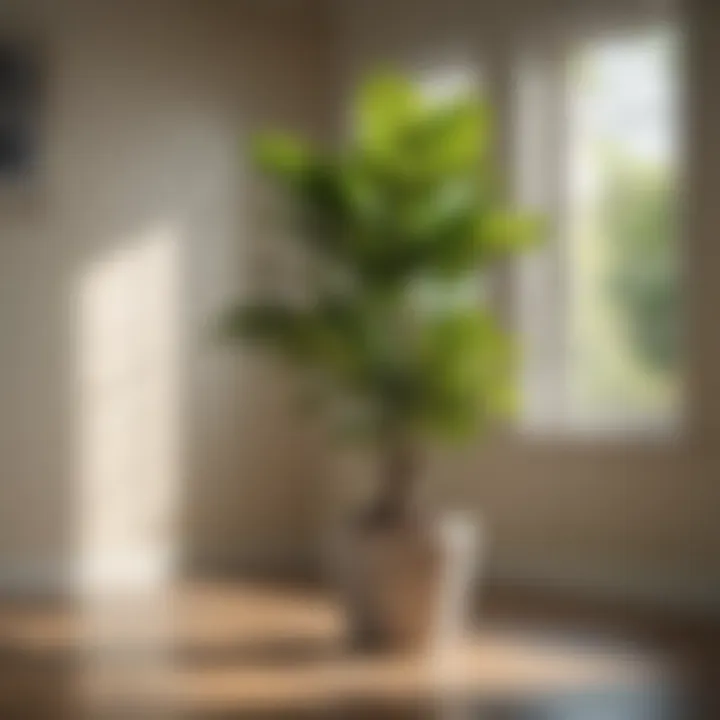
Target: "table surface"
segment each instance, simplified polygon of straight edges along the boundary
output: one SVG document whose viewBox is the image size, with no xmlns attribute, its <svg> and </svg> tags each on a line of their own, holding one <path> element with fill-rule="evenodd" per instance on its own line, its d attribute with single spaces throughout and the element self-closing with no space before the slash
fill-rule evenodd
<svg viewBox="0 0 720 720">
<path fill-rule="evenodd" d="M 674 697 L 681 684 L 672 664 L 634 646 L 600 638 L 538 632 L 515 624 L 483 622 L 453 650 L 422 657 L 353 655 L 345 649 L 342 616 L 337 605 L 321 593 L 251 584 L 196 584 L 151 597 L 105 600 L 60 607 L 53 605 L 0 607 L 0 650 L 4 659 L 0 704 L 15 708 L 45 697 L 57 708 L 58 697 L 64 700 L 69 717 L 90 717 L 101 708 L 136 708 L 128 717 L 228 718 L 299 717 L 477 718 L 511 720 L 684 720 L 688 715 L 677 715 Z"/>
</svg>

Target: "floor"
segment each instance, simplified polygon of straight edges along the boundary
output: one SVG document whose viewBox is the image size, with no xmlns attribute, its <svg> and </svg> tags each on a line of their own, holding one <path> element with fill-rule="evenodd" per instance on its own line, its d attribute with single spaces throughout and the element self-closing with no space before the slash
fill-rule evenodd
<svg viewBox="0 0 720 720">
<path fill-rule="evenodd" d="M 85 718 L 216 720 L 234 718 L 426 718 L 504 720 L 717 720 L 720 715 L 712 706 L 714 688 L 720 684 L 720 628 L 629 608 L 609 608 L 518 591 L 495 590 L 485 594 L 479 626 L 455 652 L 428 658 L 351 656 L 343 646 L 342 617 L 331 599 L 313 590 L 256 583 L 207 582 L 191 584 L 151 597 L 99 600 L 82 604 L 18 601 L 0 603 L 0 716 L 1 720 Z"/>
</svg>

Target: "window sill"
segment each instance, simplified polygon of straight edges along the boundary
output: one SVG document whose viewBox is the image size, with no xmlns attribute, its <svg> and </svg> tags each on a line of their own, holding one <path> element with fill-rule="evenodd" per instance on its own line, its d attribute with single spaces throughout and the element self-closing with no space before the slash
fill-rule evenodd
<svg viewBox="0 0 720 720">
<path fill-rule="evenodd" d="M 667 448 L 671 447 L 676 448 L 683 444 L 686 437 L 685 424 L 679 419 L 663 421 L 644 419 L 631 419 L 624 418 L 602 419 L 585 417 L 581 418 L 546 420 L 521 421 L 515 429 L 515 438 L 535 444 L 564 444 L 602 446 L 637 446 Z"/>
</svg>

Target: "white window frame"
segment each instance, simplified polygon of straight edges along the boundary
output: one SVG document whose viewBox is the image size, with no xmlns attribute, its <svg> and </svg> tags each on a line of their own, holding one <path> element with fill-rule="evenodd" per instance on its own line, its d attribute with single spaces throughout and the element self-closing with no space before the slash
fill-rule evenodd
<svg viewBox="0 0 720 720">
<path fill-rule="evenodd" d="M 567 189 L 568 154 L 570 147 L 568 60 L 576 48 L 596 39 L 621 36 L 638 28 L 669 23 L 682 35 L 681 20 L 666 8 L 621 17 L 588 19 L 571 28 L 556 29 L 541 40 L 520 49 L 507 79 L 513 90 L 507 94 L 512 106 L 508 110 L 510 183 L 513 196 L 522 206 L 537 210 L 547 219 L 549 240 L 542 249 L 519 259 L 511 277 L 513 302 L 512 315 L 519 336 L 522 356 L 520 433 L 534 437 L 566 437 L 595 440 L 630 441 L 645 440 L 666 442 L 679 436 L 684 426 L 684 401 L 680 399 L 678 411 L 670 417 L 652 416 L 625 417 L 620 413 L 608 415 L 580 412 L 573 402 L 569 345 L 571 316 L 569 310 L 572 294 L 572 277 L 569 261 L 570 234 Z M 677 164 L 684 162 L 681 146 Z M 683 167 L 677 170 L 682 180 Z"/>
</svg>

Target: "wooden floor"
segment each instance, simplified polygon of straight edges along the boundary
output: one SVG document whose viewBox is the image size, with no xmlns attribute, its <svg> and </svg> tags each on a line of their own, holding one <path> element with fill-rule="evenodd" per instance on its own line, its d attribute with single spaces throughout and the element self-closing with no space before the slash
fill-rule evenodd
<svg viewBox="0 0 720 720">
<path fill-rule="evenodd" d="M 153 597 L 74 604 L 11 602 L 0 603 L 0 719 L 124 718 L 157 719 L 242 718 L 429 718 L 500 720 L 720 720 L 712 706 L 712 691 L 720 680 L 718 628 L 621 608 L 613 610 L 519 593 L 495 592 L 485 599 L 478 628 L 455 653 L 420 660 L 406 657 L 357 657 L 344 648 L 342 616 L 328 597 L 309 590 L 268 585 L 219 582 L 190 585 Z"/>
</svg>

